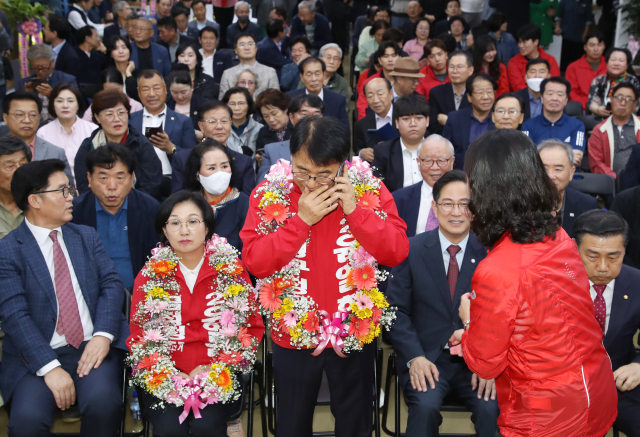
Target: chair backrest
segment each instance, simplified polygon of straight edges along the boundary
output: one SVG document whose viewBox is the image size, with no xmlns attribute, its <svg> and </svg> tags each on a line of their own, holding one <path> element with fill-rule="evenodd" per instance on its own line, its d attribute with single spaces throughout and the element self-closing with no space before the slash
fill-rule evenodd
<svg viewBox="0 0 640 437">
<path fill-rule="evenodd" d="M 580 102 L 573 101 L 569 101 L 565 107 L 564 109 L 564 113 L 569 116 L 575 117 L 576 116 L 583 115 L 583 111 L 582 106 Z"/>
<path fill-rule="evenodd" d="M 616 189 L 615 186 L 615 179 L 610 175 L 590 173 L 576 173 L 573 180 L 569 184 L 568 186 L 579 191 L 587 194 L 596 195 L 609 196 L 607 195 L 615 196 Z"/>
</svg>

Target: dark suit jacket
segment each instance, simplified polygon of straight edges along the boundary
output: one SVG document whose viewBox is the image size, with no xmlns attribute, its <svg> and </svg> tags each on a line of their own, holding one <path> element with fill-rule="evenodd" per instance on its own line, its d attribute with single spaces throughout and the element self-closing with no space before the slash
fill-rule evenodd
<svg viewBox="0 0 640 437">
<path fill-rule="evenodd" d="M 314 41 L 313 41 L 311 46 L 319 50 L 323 46 L 332 42 L 332 33 L 329 21 L 326 17 L 318 12 L 316 12 L 315 17 Z M 306 35 L 305 25 L 301 21 L 297 14 L 291 22 L 290 37 L 292 39 L 300 35 Z"/>
<path fill-rule="evenodd" d="M 584 212 L 595 209 L 600 209 L 596 198 L 568 187 L 565 188 L 564 203 L 564 208 L 562 220 L 562 227 L 572 239 L 574 237 L 573 226 L 576 219 Z"/>
<path fill-rule="evenodd" d="M 434 36 L 432 37 L 437 37 L 442 34 L 444 33 L 448 33 L 449 31 L 449 22 L 446 18 L 436 22 L 434 26 L 433 32 L 430 34 Z"/>
<path fill-rule="evenodd" d="M 373 147 L 375 144 L 368 144 L 370 137 L 368 130 L 371 129 L 376 129 L 375 114 L 372 112 L 367 111 L 367 115 L 361 119 L 356 122 L 354 127 L 355 133 L 355 137 L 353 147 L 353 151 L 355 155 L 358 155 L 361 150 L 368 147 Z"/>
<path fill-rule="evenodd" d="M 324 108 L 323 117 L 333 117 L 339 120 L 348 131 L 350 131 L 350 127 L 348 117 L 346 110 L 346 99 L 342 95 L 329 90 L 327 88 L 323 88 L 323 94 Z M 296 89 L 287 93 L 292 99 L 297 96 L 306 94 L 306 88 Z"/>
<path fill-rule="evenodd" d="M 443 126 L 437 120 L 437 116 L 440 114 L 448 115 L 453 112 L 456 111 L 454 97 L 453 88 L 451 83 L 444 83 L 446 84 L 439 85 L 431 89 L 429 94 L 430 120 L 434 120 L 430 123 L 429 132 L 441 134 L 443 130 Z M 471 105 L 465 93 L 462 98 L 459 108 L 460 109 L 472 106 Z"/>
<path fill-rule="evenodd" d="M 159 236 L 155 231 L 154 222 L 160 203 L 152 197 L 133 188 L 128 195 L 127 220 L 128 239 L 133 275 L 134 279 L 143 267 L 151 253 L 151 249 L 155 247 L 160 240 Z M 97 229 L 96 198 L 91 190 L 73 199 L 73 223 L 87 226 Z"/>
<path fill-rule="evenodd" d="M 197 141 L 192 123 L 190 118 L 176 112 L 171 109 L 167 106 L 167 112 L 165 116 L 164 130 L 177 149 L 190 149 L 196 146 Z M 131 114 L 129 124 L 144 136 L 142 128 L 143 122 L 143 117 L 144 109 Z"/>
<path fill-rule="evenodd" d="M 391 193 L 403 187 L 404 179 L 404 173 L 401 144 L 400 143 L 400 138 L 399 138 L 374 145 L 374 159 L 371 166 L 375 168 L 374 175 L 382 179 L 385 185 Z"/>
<path fill-rule="evenodd" d="M 283 66 L 292 62 L 290 50 L 288 46 L 289 38 L 285 38 L 282 42 L 281 49 L 279 49 L 275 42 L 270 38 L 266 37 L 257 44 L 257 61 L 262 64 L 266 65 L 275 69 L 279 78 Z"/>
<path fill-rule="evenodd" d="M 64 82 L 68 83 L 73 86 L 77 89 L 79 89 L 77 82 L 75 77 L 63 72 L 54 69 L 53 73 L 52 73 L 47 82 L 52 88 L 53 88 L 60 83 Z M 25 91 L 25 85 L 31 81 L 32 79 L 36 77 L 35 74 L 28 77 L 21 79 L 15 83 L 15 91 Z"/>
<path fill-rule="evenodd" d="M 640 355 L 636 355 L 633 338 L 640 326 L 640 290 L 637 286 L 640 282 L 640 271 L 624 264 L 615 282 L 609 324 L 603 343 L 611 360 L 613 372 L 622 366 L 632 363 L 640 363 Z M 640 385 L 634 389 L 624 393 L 640 403 Z"/>
<path fill-rule="evenodd" d="M 233 56 L 230 51 L 225 50 L 217 49 L 214 54 L 212 61 L 206 61 L 209 62 L 213 62 L 214 83 L 220 84 L 221 78 L 225 70 L 230 68 L 234 66 Z"/>
<path fill-rule="evenodd" d="M 255 171 L 253 167 L 252 159 L 248 156 L 229 149 L 233 160 L 234 172 L 240 173 L 239 184 L 236 188 L 240 191 L 250 196 L 252 191 L 256 184 L 255 179 Z M 173 155 L 172 164 L 172 194 L 184 188 L 184 175 L 187 159 L 192 150 L 179 150 Z"/>
<path fill-rule="evenodd" d="M 635 268 L 640 268 L 640 216 L 637 211 L 640 211 L 640 187 L 636 187 L 620 192 L 614 199 L 610 209 L 622 215 L 629 225 L 629 241 L 627 245 L 624 260 L 624 264 L 628 265 Z"/>
<path fill-rule="evenodd" d="M 624 190 L 640 185 L 640 144 L 637 144 L 632 147 L 632 152 L 630 156 L 626 166 L 620 177 L 621 179 L 621 185 L 620 189 Z"/>
<path fill-rule="evenodd" d="M 165 78 L 171 73 L 171 63 L 168 50 L 162 46 L 154 42 L 150 42 L 151 48 L 152 58 L 154 69 L 160 73 Z M 130 60 L 133 61 L 138 69 L 138 49 L 136 43 L 131 43 L 131 53 Z"/>
<path fill-rule="evenodd" d="M 117 18 L 115 21 L 114 19 L 114 24 L 105 28 L 104 31 L 103 40 L 106 46 L 110 39 L 114 36 L 119 36 L 120 34 L 120 28 Z M 110 2 L 108 1 L 104 2 L 103 3 L 103 4 L 108 3 Z"/>
<path fill-rule="evenodd" d="M 107 57 L 102 53 L 96 50 L 92 51 L 89 58 L 84 51 L 77 47 L 75 49 L 79 64 L 79 71 L 76 76 L 78 84 L 91 84 L 96 86 L 100 84 L 99 78 L 102 71 L 107 67 L 108 63 Z"/>
<path fill-rule="evenodd" d="M 417 221 L 420 209 L 422 181 L 415 184 L 392 192 L 398 211 L 398 215 L 404 220 L 407 226 L 406 234 L 408 237 L 412 237 L 416 235 Z"/>
<path fill-rule="evenodd" d="M 464 156 L 470 144 L 469 139 L 471 125 L 472 110 L 471 106 L 449 113 L 448 119 L 441 135 L 453 143 L 455 154 L 454 168 L 459 169 L 463 169 L 464 165 Z M 490 115 L 488 117 L 488 131 L 495 130 L 495 126 Z M 467 100 L 466 94 L 462 99 Z"/>
<path fill-rule="evenodd" d="M 405 381 L 408 376 L 407 362 L 417 357 L 422 356 L 434 363 L 455 330 L 463 328 L 458 312 L 461 295 L 471 291 L 471 280 L 477 266 L 486 256 L 486 250 L 478 241 L 474 234 L 470 233 L 460 270 L 453 301 L 450 294 L 439 237 L 438 228 L 410 238 L 410 255 L 398 266 L 393 269 L 387 288 L 387 299 L 389 304 L 398 308 L 396 312 L 397 317 L 390 330 L 390 335 L 394 349 L 398 356 L 398 367 L 401 371 Z"/>
<path fill-rule="evenodd" d="M 197 43 L 195 44 L 199 45 L 197 39 L 193 39 L 193 38 L 182 35 L 179 34 L 179 39 L 178 41 L 179 45 Z M 158 44 L 162 46 L 166 49 L 169 54 L 170 52 L 169 44 L 165 43 L 165 42 L 158 38 L 157 43 Z M 173 63 L 176 60 L 172 60 Z"/>
<path fill-rule="evenodd" d="M 531 114 L 529 100 L 529 96 L 528 87 L 513 93 L 519 96 L 524 103 L 523 114 L 524 114 L 523 123 L 529 119 L 531 118 Z"/>
<path fill-rule="evenodd" d="M 56 327 L 58 306 L 52 278 L 38 244 L 25 222 L 0 241 L 0 318 L 5 336 L 2 353 L 2 365 L 0 369 L 0 390 L 5 401 L 9 400 L 16 385 L 26 373 L 34 374 L 45 365 L 59 357 L 49 344 Z M 127 351 L 125 342 L 129 334 L 129 327 L 123 312 L 125 297 L 123 285 L 113 263 L 104 248 L 96 231 L 90 228 L 69 223 L 61 227 L 65 245 L 93 323 L 94 332 L 102 331 L 114 335 L 112 346 Z"/>
<path fill-rule="evenodd" d="M 77 77 L 81 70 L 79 63 L 79 58 L 74 47 L 67 41 L 62 47 L 58 55 L 54 65 L 54 69 L 68 74 Z"/>
</svg>

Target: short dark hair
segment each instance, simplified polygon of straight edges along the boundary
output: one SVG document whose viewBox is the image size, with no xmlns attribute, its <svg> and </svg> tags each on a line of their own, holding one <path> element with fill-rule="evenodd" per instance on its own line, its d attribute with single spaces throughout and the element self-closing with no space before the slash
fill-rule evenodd
<svg viewBox="0 0 640 437">
<path fill-rule="evenodd" d="M 540 64 L 544 64 L 547 68 L 548 71 L 550 72 L 551 69 L 550 64 L 547 60 L 541 57 L 537 57 L 539 58 L 530 59 L 527 63 L 525 68 L 525 72 L 527 72 L 532 66 Z"/>
<path fill-rule="evenodd" d="M 622 82 L 617 85 L 614 88 L 611 95 L 614 97 L 618 90 L 625 88 L 632 90 L 633 93 L 636 100 L 639 98 L 639 90 L 630 82 Z"/>
<path fill-rule="evenodd" d="M 239 179 L 241 176 L 238 172 L 232 155 L 230 151 L 227 147 L 216 140 L 211 138 L 205 138 L 202 142 L 196 145 L 190 152 L 185 164 L 184 177 L 184 186 L 186 189 L 199 192 L 202 188 L 201 184 L 197 175 L 200 170 L 202 163 L 202 157 L 208 152 L 212 150 L 220 150 L 227 156 L 232 175 L 230 182 L 230 187 L 234 188 L 239 186 Z"/>
<path fill-rule="evenodd" d="M 295 45 L 299 43 L 303 44 L 305 46 L 306 52 L 309 52 L 311 48 L 311 43 L 307 36 L 305 35 L 301 35 L 294 37 L 291 41 L 289 47 L 293 47 Z"/>
<path fill-rule="evenodd" d="M 85 43 L 86 39 L 86 38 L 91 37 L 93 33 L 95 30 L 93 27 L 89 26 L 85 26 L 75 31 L 75 35 L 76 43 L 79 45 Z"/>
<path fill-rule="evenodd" d="M 543 80 L 540 85 L 540 93 L 544 95 L 546 85 L 550 83 L 555 83 L 563 85 L 566 87 L 566 95 L 568 100 L 571 90 L 571 84 L 568 80 L 563 77 L 559 76 L 555 76 Z"/>
<path fill-rule="evenodd" d="M 633 58 L 631 52 L 626 48 L 620 48 L 612 47 L 606 52 L 605 56 L 605 60 L 608 64 L 608 62 L 611 56 L 614 52 L 620 52 L 624 53 L 627 59 L 627 62 L 628 66 L 632 66 L 632 60 Z"/>
<path fill-rule="evenodd" d="M 430 111 L 429 105 L 424 95 L 415 93 L 411 93 L 400 97 L 393 103 L 393 118 L 395 122 L 401 117 L 416 115 L 422 115 L 425 117 L 429 117 Z"/>
<path fill-rule="evenodd" d="M 605 210 L 595 209 L 583 213 L 575 220 L 573 227 L 574 239 L 579 247 L 587 233 L 602 238 L 607 238 L 621 235 L 623 238 L 623 243 L 626 248 L 629 238 L 629 226 L 625 219 L 617 212 L 610 210 Z"/>
<path fill-rule="evenodd" d="M 459 21 L 463 26 L 463 32 L 466 30 L 468 25 L 466 21 L 463 17 L 462 15 L 457 15 L 452 17 L 451 17 L 448 22 L 448 28 L 450 31 L 452 25 L 455 21 Z"/>
<path fill-rule="evenodd" d="M 92 119 L 94 123 L 99 124 L 95 116 L 104 110 L 114 108 L 120 103 L 124 106 L 130 118 L 131 106 L 128 97 L 122 92 L 115 90 L 103 90 L 94 95 L 91 107 L 92 115 Z"/>
<path fill-rule="evenodd" d="M 384 41 L 380 43 L 380 44 L 374 55 L 376 59 L 378 59 L 383 56 L 384 56 L 387 49 L 389 48 L 393 48 L 396 55 L 400 56 L 401 54 L 401 50 L 398 44 L 394 41 Z"/>
<path fill-rule="evenodd" d="M 399 44 L 401 44 L 404 40 L 404 34 L 400 29 L 394 28 L 393 27 L 386 30 L 385 31 L 382 36 L 381 42 L 388 41 L 394 41 Z"/>
<path fill-rule="evenodd" d="M 227 90 L 223 96 L 222 101 L 227 105 L 230 99 L 233 94 L 242 94 L 245 98 L 247 102 L 248 109 L 247 113 L 247 117 L 251 117 L 256 108 L 254 107 L 256 106 L 253 98 L 251 94 L 246 87 L 242 87 L 236 86 Z"/>
<path fill-rule="evenodd" d="M 499 12 L 494 12 L 488 19 L 486 24 L 490 32 L 494 32 L 499 31 L 501 27 L 506 21 L 506 17 L 503 13 Z"/>
<path fill-rule="evenodd" d="M 78 107 L 77 115 L 84 113 L 85 109 L 85 102 L 83 97 L 79 90 L 73 86 L 65 82 L 61 82 L 53 88 L 49 97 L 48 107 L 48 111 L 51 117 L 57 118 L 57 115 L 55 111 L 55 100 L 59 95 L 63 91 L 67 90 L 71 92 L 75 97 L 77 101 Z"/>
<path fill-rule="evenodd" d="M 380 12 L 387 12 L 388 16 L 390 17 L 392 16 L 392 12 L 389 7 L 383 6 L 379 6 L 376 10 L 374 15 Z"/>
<path fill-rule="evenodd" d="M 296 124 L 292 131 L 290 139 L 290 152 L 292 157 L 303 150 L 312 162 L 319 166 L 325 166 L 334 163 L 342 163 L 349 157 L 350 147 L 350 139 L 349 134 L 344 126 L 337 119 L 330 117 L 305 117 Z"/>
<path fill-rule="evenodd" d="M 287 19 L 287 12 L 285 8 L 281 6 L 276 6 L 271 9 L 271 10 L 275 10 L 277 16 L 282 17 L 283 21 Z"/>
<path fill-rule="evenodd" d="M 205 26 L 204 28 L 199 31 L 199 38 L 202 38 L 204 32 L 211 32 L 215 34 L 216 39 L 219 39 L 219 33 L 217 29 L 213 27 L 209 26 Z"/>
<path fill-rule="evenodd" d="M 438 179 L 434 184 L 432 192 L 433 200 L 437 202 L 440 198 L 442 189 L 447 185 L 454 182 L 460 182 L 467 183 L 467 179 L 465 173 L 461 170 L 456 169 L 447 172 Z"/>
<path fill-rule="evenodd" d="M 517 33 L 517 41 L 526 41 L 530 40 L 539 42 L 541 38 L 541 29 L 537 25 L 533 24 L 526 24 L 519 29 Z"/>
<path fill-rule="evenodd" d="M 455 39 L 451 34 L 447 33 L 444 33 L 437 36 L 437 39 L 442 40 L 444 43 L 446 48 L 446 52 L 449 54 L 455 51 L 456 51 L 456 45 L 457 43 Z"/>
<path fill-rule="evenodd" d="M 431 53 L 432 48 L 439 48 L 445 52 L 446 53 L 447 53 L 447 49 L 446 45 L 444 41 L 436 38 L 429 41 L 425 44 L 424 49 L 424 57 L 428 57 Z"/>
<path fill-rule="evenodd" d="M 546 172 L 535 145 L 528 136 L 516 130 L 503 129 L 488 132 L 478 137 L 469 147 L 465 155 L 464 168 L 469 181 L 471 196 L 469 208 L 472 215 L 471 227 L 481 243 L 489 247 L 493 246 L 505 233 L 509 233 L 511 241 L 521 244 L 541 241 L 546 237 L 551 236 L 555 237 L 555 232 L 560 226 L 560 217 L 555 215 L 559 199 L 559 193 Z"/>
<path fill-rule="evenodd" d="M 68 38 L 70 31 L 70 24 L 66 18 L 62 16 L 54 14 L 50 14 L 48 17 L 49 28 L 51 32 L 56 32 L 59 39 L 65 40 Z"/>
<path fill-rule="evenodd" d="M 183 203 L 190 202 L 196 205 L 200 210 L 204 224 L 207 230 L 206 240 L 209 240 L 214 234 L 216 225 L 215 216 L 212 208 L 203 196 L 199 193 L 185 190 L 181 190 L 168 197 L 160 206 L 156 215 L 155 222 L 155 227 L 156 231 L 161 237 L 161 241 L 163 245 L 167 245 L 168 241 L 164 233 L 164 228 L 171 215 L 176 205 Z"/>
<path fill-rule="evenodd" d="M 584 44 L 587 44 L 590 39 L 595 38 L 597 39 L 599 43 L 605 42 L 604 41 L 604 35 L 600 30 L 594 29 L 595 30 L 590 30 L 585 36 L 583 40 Z"/>
<path fill-rule="evenodd" d="M 373 37 L 378 30 L 382 30 L 382 29 L 386 30 L 391 28 L 391 25 L 386 20 L 380 19 L 374 22 L 371 26 L 370 30 L 369 31 L 369 35 Z"/>
<path fill-rule="evenodd" d="M 522 112 L 525 104 L 523 100 L 520 96 L 515 93 L 508 92 L 510 93 L 506 93 L 502 94 L 495 99 L 494 104 L 492 109 L 495 109 L 497 103 L 501 100 L 507 98 L 513 98 L 517 100 L 520 107 L 520 109 Z"/>
<path fill-rule="evenodd" d="M 157 23 L 157 27 L 163 27 L 166 29 L 177 30 L 177 25 L 174 17 L 170 16 L 160 18 Z"/>
<path fill-rule="evenodd" d="M 277 89 L 267 89 L 258 95 L 256 101 L 255 110 L 260 111 L 262 107 L 269 106 L 276 107 L 283 111 L 288 111 L 289 106 L 291 102 L 291 98 L 285 93 Z"/>
<path fill-rule="evenodd" d="M 190 15 L 190 10 L 186 8 L 183 6 L 178 6 L 171 12 L 171 16 L 175 18 L 179 15 L 184 15 L 188 18 Z"/>
<path fill-rule="evenodd" d="M 324 103 L 322 99 L 318 96 L 313 94 L 303 94 L 293 98 L 290 103 L 288 109 L 290 114 L 298 113 L 301 109 L 302 105 L 306 105 L 312 108 L 319 109 L 324 114 Z"/>
<path fill-rule="evenodd" d="M 171 84 L 178 84 L 187 85 L 191 87 L 193 86 L 193 82 L 190 75 L 188 66 L 181 64 L 172 64 L 172 70 L 167 79 L 167 86 L 170 90 Z"/>
<path fill-rule="evenodd" d="M 215 100 L 209 100 L 204 103 L 198 108 L 198 116 L 199 121 L 204 122 L 205 118 L 205 114 L 210 111 L 220 109 L 225 109 L 228 113 L 231 119 L 233 115 L 232 111 L 226 103 Z"/>
<path fill-rule="evenodd" d="M 118 143 L 113 142 L 109 142 L 102 146 L 92 150 L 85 158 L 86 169 L 91 175 L 96 167 L 104 169 L 111 169 L 119 162 L 126 166 L 129 174 L 133 173 L 137 165 L 137 159 L 135 155 L 125 147 Z"/>
<path fill-rule="evenodd" d="M 458 3 L 458 6 L 460 6 L 460 0 L 447 0 L 445 6 L 445 10 L 447 6 L 448 8 L 448 4 L 452 2 L 454 2 Z"/>
<path fill-rule="evenodd" d="M 466 60 L 467 66 L 469 67 L 473 66 L 473 56 L 469 51 L 457 49 L 455 50 L 449 54 L 448 60 L 450 61 L 453 57 L 458 56 L 464 56 Z"/>
<path fill-rule="evenodd" d="M 99 79 L 101 84 L 103 85 L 106 83 L 116 83 L 124 86 L 124 80 L 122 74 L 118 71 L 116 67 L 110 66 L 101 71 Z"/>
<path fill-rule="evenodd" d="M 0 156 L 11 155 L 20 151 L 24 152 L 26 157 L 30 163 L 32 159 L 32 154 L 30 149 L 28 145 L 20 138 L 9 135 L 5 135 L 7 136 L 0 137 Z"/>
<path fill-rule="evenodd" d="M 17 91 L 12 93 L 5 96 L 2 102 L 2 109 L 4 114 L 9 114 L 11 103 L 14 101 L 32 101 L 36 103 L 38 109 L 38 113 L 42 113 L 42 102 L 37 94 L 31 92 L 25 91 Z"/>
<path fill-rule="evenodd" d="M 239 34 L 238 34 L 234 40 L 233 47 L 236 48 L 239 40 L 242 38 L 248 37 L 252 39 L 254 42 L 255 43 L 256 42 L 254 36 L 247 32 L 243 32 Z"/>
<path fill-rule="evenodd" d="M 481 73 L 476 73 L 470 76 L 466 81 L 466 92 L 467 96 L 471 95 L 474 90 L 474 85 L 476 81 L 483 80 L 490 82 L 495 92 L 497 85 L 493 78 L 486 73 L 480 72 Z"/>
<path fill-rule="evenodd" d="M 322 69 L 322 73 L 326 71 L 326 65 L 322 59 L 313 57 L 308 57 L 302 61 L 298 64 L 298 68 L 299 74 L 303 75 L 304 73 L 304 67 L 309 64 L 314 63 L 320 63 Z"/>
<path fill-rule="evenodd" d="M 191 9 L 193 9 L 194 5 L 202 3 L 200 4 L 203 4 L 206 8 L 206 5 L 204 1 L 202 0 L 193 0 L 191 4 Z"/>
<path fill-rule="evenodd" d="M 277 37 L 279 33 L 284 31 L 285 29 L 285 24 L 283 20 L 279 19 L 275 19 L 273 20 L 272 20 L 267 24 L 266 29 L 267 37 L 272 39 Z"/>
<path fill-rule="evenodd" d="M 56 159 L 48 159 L 31 162 L 20 167 L 15 172 L 11 181 L 11 192 L 14 200 L 19 209 L 25 212 L 29 209 L 29 204 L 28 199 L 30 195 L 46 189 L 49 184 L 49 179 L 52 174 L 59 172 L 64 172 L 66 166 L 63 161 Z"/>
</svg>

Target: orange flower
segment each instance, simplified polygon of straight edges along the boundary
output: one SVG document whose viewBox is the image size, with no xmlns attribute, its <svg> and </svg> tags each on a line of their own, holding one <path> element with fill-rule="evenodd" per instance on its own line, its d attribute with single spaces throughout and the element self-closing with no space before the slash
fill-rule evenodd
<svg viewBox="0 0 640 437">
<path fill-rule="evenodd" d="M 274 203 L 267 206 L 263 209 L 263 218 L 269 223 L 275 220 L 279 224 L 284 223 L 287 218 L 288 208 L 280 203 Z"/>
<path fill-rule="evenodd" d="M 228 364 L 237 364 L 241 362 L 242 360 L 242 355 L 237 353 L 230 353 L 228 354 L 224 352 L 221 352 L 218 357 L 221 362 Z"/>
<path fill-rule="evenodd" d="M 262 292 L 259 292 L 259 301 L 262 306 L 269 311 L 274 311 L 280 308 L 282 301 L 279 297 L 280 293 L 274 288 L 273 283 L 265 283 L 261 288 Z"/>
<path fill-rule="evenodd" d="M 350 270 L 347 277 L 346 282 L 347 287 L 352 288 L 355 286 L 354 280 L 353 277 L 353 270 Z"/>
<path fill-rule="evenodd" d="M 304 323 L 303 321 L 303 326 L 307 331 L 312 332 L 316 332 L 319 328 L 319 320 L 317 316 L 315 311 L 314 311 L 307 313 L 307 319 Z"/>
<path fill-rule="evenodd" d="M 164 370 L 160 372 L 154 372 L 151 376 L 147 383 L 149 387 L 155 388 L 156 387 L 162 384 L 162 383 L 168 376 L 168 371 Z"/>
<path fill-rule="evenodd" d="M 245 348 L 249 347 L 251 344 L 252 336 L 248 334 L 248 329 L 245 327 L 241 327 L 237 336 L 237 337 L 240 342 L 242 347 Z"/>
<path fill-rule="evenodd" d="M 371 324 L 371 318 L 364 319 L 352 318 L 348 328 L 348 335 L 355 335 L 359 340 L 367 336 L 369 332 Z"/>
<path fill-rule="evenodd" d="M 272 283 L 276 289 L 276 290 L 280 291 L 285 290 L 291 287 L 292 286 L 291 281 L 283 279 L 284 278 L 275 278 L 273 282 Z"/>
<path fill-rule="evenodd" d="M 382 310 L 374 305 L 372 309 L 371 308 L 372 314 L 372 321 L 376 324 L 378 324 L 381 318 L 382 314 Z"/>
<path fill-rule="evenodd" d="M 162 260 L 164 261 L 158 261 L 151 264 L 151 270 L 158 276 L 164 279 L 168 276 L 173 276 L 173 271 L 175 264 L 171 262 Z"/>
<path fill-rule="evenodd" d="M 218 386 L 222 387 L 226 387 L 230 385 L 232 383 L 230 375 L 228 371 L 223 369 L 217 377 L 215 381 Z"/>
<path fill-rule="evenodd" d="M 353 280 L 358 290 L 367 290 L 376 286 L 376 277 L 375 270 L 370 265 L 366 265 L 362 267 L 353 271 Z"/>
<path fill-rule="evenodd" d="M 364 209 L 374 210 L 378 208 L 380 205 L 379 197 L 372 193 L 368 192 L 364 192 L 359 198 L 357 203 Z"/>
</svg>

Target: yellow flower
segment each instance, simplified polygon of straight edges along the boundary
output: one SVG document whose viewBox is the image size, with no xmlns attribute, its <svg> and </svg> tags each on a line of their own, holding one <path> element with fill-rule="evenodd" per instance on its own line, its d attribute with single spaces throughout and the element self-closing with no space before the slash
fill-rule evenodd
<svg viewBox="0 0 640 437">
<path fill-rule="evenodd" d="M 228 286 L 225 293 L 224 293 L 226 297 L 231 296 L 235 296 L 239 294 L 241 292 L 245 290 L 245 287 L 239 284 L 235 284 Z"/>
<path fill-rule="evenodd" d="M 149 296 L 156 299 L 166 299 L 169 297 L 169 293 L 162 288 L 158 287 L 154 287 L 146 294 Z"/>
<path fill-rule="evenodd" d="M 367 308 L 365 308 L 355 311 L 357 317 L 361 319 L 365 319 L 368 318 L 372 316 L 372 312 L 371 310 Z"/>
<path fill-rule="evenodd" d="M 292 340 L 293 340 L 297 339 L 300 335 L 300 333 L 299 326 L 295 326 L 297 327 L 289 328 L 289 334 Z"/>
<path fill-rule="evenodd" d="M 376 289 L 372 289 L 366 292 L 376 307 L 381 308 L 385 308 L 389 306 L 389 305 L 385 298 L 383 294 Z"/>
<path fill-rule="evenodd" d="M 293 309 L 294 303 L 295 302 L 288 298 L 285 298 L 282 303 L 282 308 L 286 309 L 284 310 L 287 311 L 292 311 Z"/>
<path fill-rule="evenodd" d="M 286 311 L 284 308 L 280 307 L 279 309 L 273 312 L 273 315 L 276 320 L 279 320 L 283 318 L 286 313 Z"/>
</svg>

